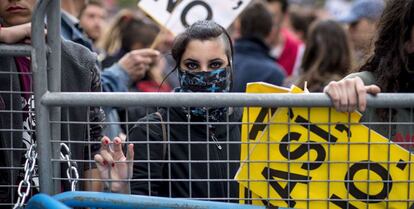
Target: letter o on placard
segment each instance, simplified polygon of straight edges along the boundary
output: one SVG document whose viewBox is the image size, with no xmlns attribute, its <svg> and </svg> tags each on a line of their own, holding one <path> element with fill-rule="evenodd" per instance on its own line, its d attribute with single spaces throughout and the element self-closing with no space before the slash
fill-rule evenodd
<svg viewBox="0 0 414 209">
<path fill-rule="evenodd" d="M 211 8 L 207 3 L 203 1 L 198 0 L 190 3 L 183 9 L 180 19 L 184 27 L 189 27 L 189 25 L 186 19 L 186 17 L 188 13 L 193 7 L 197 6 L 201 6 L 205 8 L 207 12 L 207 16 L 206 20 L 211 20 L 213 16 L 213 12 Z"/>
<path fill-rule="evenodd" d="M 345 177 L 345 186 L 348 190 L 349 193 L 357 199 L 363 202 L 370 203 L 376 203 L 380 202 L 387 197 L 392 188 L 392 180 L 391 176 L 387 170 L 378 163 L 371 163 L 367 161 L 362 161 L 352 165 L 349 169 Z M 379 175 L 383 181 L 383 188 L 377 195 L 372 195 L 366 194 L 360 190 L 356 187 L 353 181 L 355 176 L 357 172 L 362 171 L 360 170 L 365 170 L 372 171 Z"/>
</svg>

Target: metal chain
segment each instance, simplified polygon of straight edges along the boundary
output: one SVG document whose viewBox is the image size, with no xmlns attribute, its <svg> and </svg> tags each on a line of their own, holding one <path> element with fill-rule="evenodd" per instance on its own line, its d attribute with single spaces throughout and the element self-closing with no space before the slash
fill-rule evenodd
<svg viewBox="0 0 414 209">
<path fill-rule="evenodd" d="M 36 146 L 37 146 L 34 142 L 29 148 L 25 155 L 26 159 L 26 161 L 24 166 L 25 176 L 24 174 L 24 179 L 19 183 L 18 188 L 18 197 L 17 201 L 14 206 L 13 209 L 22 208 L 26 200 L 26 199 L 30 192 L 31 186 L 31 182 L 32 178 L 35 168 L 37 157 L 38 155 L 36 151 Z M 26 188 L 24 192 L 23 190 L 24 186 Z"/>
<path fill-rule="evenodd" d="M 79 178 L 79 174 L 77 169 L 77 165 L 76 162 L 72 162 L 71 159 L 71 153 L 69 147 L 64 143 L 60 143 L 60 154 L 61 160 L 65 160 L 67 164 L 66 174 L 69 182 L 70 182 L 71 186 L 71 191 L 76 191 L 76 186 L 78 182 Z M 63 149 L 66 154 L 65 155 L 62 151 L 62 147 Z"/>
</svg>

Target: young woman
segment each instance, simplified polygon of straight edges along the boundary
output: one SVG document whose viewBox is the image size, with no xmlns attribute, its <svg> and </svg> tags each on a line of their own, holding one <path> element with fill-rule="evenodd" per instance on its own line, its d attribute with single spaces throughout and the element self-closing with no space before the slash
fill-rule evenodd
<svg viewBox="0 0 414 209">
<path fill-rule="evenodd" d="M 399 92 L 414 92 L 414 0 L 392 0 L 387 2 L 386 7 L 379 22 L 377 38 L 373 54 L 361 68 L 359 73 L 351 74 L 341 81 L 335 82 L 331 82 L 324 90 L 330 97 L 335 107 L 340 111 L 353 111 L 358 108 L 363 113 L 366 109 L 366 97 L 367 93 L 375 95 L 381 91 L 394 93 Z M 408 149 L 413 150 L 412 136 L 414 136 L 412 125 L 393 124 L 378 125 L 372 128 L 377 131 L 395 141 L 399 142 Z M 407 122 L 412 123 L 412 111 L 409 109 L 398 109 L 394 110 L 384 109 L 374 110 L 370 110 L 364 113 L 364 117 L 371 121 L 391 121 L 400 123 Z"/>
<path fill-rule="evenodd" d="M 94 157 L 103 179 L 108 178 L 108 170 L 112 165 L 111 176 L 113 180 L 127 179 L 130 174 L 127 170 L 132 171 L 131 189 L 133 194 L 179 197 L 206 198 L 225 198 L 238 197 L 238 187 L 237 182 L 232 180 L 239 166 L 240 148 L 240 130 L 238 125 L 229 125 L 217 124 L 217 122 L 240 121 L 241 113 L 232 108 L 204 108 L 176 107 L 178 108 L 161 109 L 158 114 L 151 114 L 140 120 L 141 124 L 135 126 L 129 135 L 129 140 L 136 143 L 128 146 L 128 160 L 136 160 L 133 166 L 123 162 L 127 159 L 122 152 L 121 142 L 118 137 L 113 140 L 113 150 L 109 148 L 110 139 L 106 138 L 102 140 L 101 152 Z M 180 92 L 228 92 L 231 84 L 232 62 L 232 44 L 229 36 L 224 28 L 211 21 L 201 21 L 195 23 L 175 39 L 172 50 L 172 55 L 176 62 L 181 86 L 175 91 Z M 111 187 L 112 191 L 123 192 L 126 187 L 126 182 L 112 182 Z M 168 121 L 168 125 L 163 126 L 158 123 Z"/>
<path fill-rule="evenodd" d="M 308 37 L 306 43 L 306 48 L 302 62 L 302 67 L 303 73 L 298 82 L 298 86 L 302 87 L 306 81 L 307 83 L 307 88 L 312 92 L 323 92 L 323 87 L 333 80 L 337 81 L 346 76 L 352 67 L 352 60 L 350 43 L 346 33 L 339 23 L 329 20 L 316 22 L 311 25 Z"/>
</svg>

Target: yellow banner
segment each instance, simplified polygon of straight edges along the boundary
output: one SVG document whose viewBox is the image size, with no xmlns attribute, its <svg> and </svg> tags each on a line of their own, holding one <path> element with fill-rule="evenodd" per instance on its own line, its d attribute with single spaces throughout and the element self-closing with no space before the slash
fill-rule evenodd
<svg viewBox="0 0 414 209">
<path fill-rule="evenodd" d="M 414 157 L 409 152 L 359 123 L 361 115 L 357 113 L 350 114 L 337 112 L 330 108 L 278 108 L 271 121 L 271 122 L 252 143 L 253 149 L 244 149 L 250 151 L 249 156 L 245 158 L 236 177 L 240 184 L 248 188 L 259 197 L 270 198 L 270 203 L 275 206 L 301 208 L 372 208 L 408 208 L 410 204 L 406 200 L 414 200 L 414 168 L 410 163 Z"/>
<path fill-rule="evenodd" d="M 242 135 L 241 142 L 242 140 L 241 151 L 241 159 L 247 159 L 249 151 L 253 148 L 256 141 L 265 129 L 270 119 L 269 115 L 274 115 L 276 111 L 276 108 L 249 107 L 248 107 L 246 107 L 243 112 L 243 116 Z M 266 83 L 260 82 L 255 82 L 253 83 L 249 83 L 246 88 L 246 93 L 282 93 L 297 92 L 301 92 L 301 90 L 294 86 L 290 89 L 277 86 Z M 246 188 L 250 188 L 247 181 L 246 183 L 246 187 L 240 184 L 239 190 L 240 204 L 245 204 L 264 205 L 260 197 L 255 194 Z M 251 202 L 245 200 L 252 200 Z M 245 174 L 246 176 L 249 174 Z"/>
</svg>

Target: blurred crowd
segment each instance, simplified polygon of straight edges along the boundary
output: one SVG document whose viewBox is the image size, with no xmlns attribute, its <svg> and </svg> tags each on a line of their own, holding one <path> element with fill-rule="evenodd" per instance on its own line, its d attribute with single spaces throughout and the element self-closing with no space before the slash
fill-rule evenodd
<svg viewBox="0 0 414 209">
<path fill-rule="evenodd" d="M 228 29 L 234 45 L 234 72 L 231 92 L 245 92 L 247 82 L 261 81 L 281 86 L 289 86 L 294 84 L 313 92 L 321 92 L 326 85 L 332 81 L 337 81 L 358 69 L 368 57 L 374 42 L 374 36 L 377 29 L 378 22 L 385 5 L 384 0 L 327 1 L 325 5 L 313 4 L 303 1 L 276 0 L 257 0 L 260 4 L 250 7 L 240 15 Z M 176 65 L 173 60 L 170 52 L 174 38 L 173 34 L 163 29 L 137 8 L 120 10 L 115 16 L 110 16 L 105 4 L 96 0 L 91 0 L 81 6 L 75 6 L 76 1 L 62 1 L 62 8 L 65 15 L 62 20 L 62 34 L 66 31 L 65 20 L 66 14 L 72 21 L 72 33 L 69 39 L 87 46 L 99 55 L 103 71 L 118 63 L 121 68 L 128 73 L 129 79 L 125 79 L 128 91 L 149 92 L 147 91 L 167 92 L 180 86 L 177 74 L 174 70 Z M 149 47 L 154 48 L 161 54 L 154 63 L 137 64 L 141 55 L 132 56 L 136 50 L 141 50 Z M 146 114 L 139 109 L 128 115 L 137 115 L 134 120 Z M 112 89 L 109 91 L 117 91 L 120 89 Z M 72 8 L 81 8 L 76 10 Z"/>
<path fill-rule="evenodd" d="M 326 84 L 333 80 L 338 80 L 358 68 L 368 56 L 372 45 L 377 23 L 385 6 L 383 0 L 356 0 L 352 2 L 345 1 L 347 10 L 340 15 L 334 14 L 327 6 L 323 7 L 319 5 L 302 3 L 291 3 L 287 0 L 268 0 L 263 2 L 264 8 L 249 8 L 253 11 L 242 13 L 228 30 L 234 42 L 235 56 L 235 80 L 232 91 L 244 93 L 246 82 L 264 81 L 272 84 L 289 86 L 295 84 L 303 88 L 306 82 L 309 90 L 314 92 L 321 91 Z M 174 36 L 169 32 L 160 28 L 154 21 L 137 8 L 120 10 L 115 16 L 110 14 L 107 1 L 91 0 L 89 1 L 62 1 L 62 9 L 65 13 L 62 17 L 62 33 L 64 37 L 87 47 L 99 54 L 102 69 L 106 69 L 117 63 L 127 72 L 130 79 L 127 85 L 129 91 L 170 91 L 179 85 L 176 73 L 169 73 L 176 66 L 170 56 L 170 51 Z M 130 59 L 134 59 L 130 52 L 151 47 L 160 52 L 161 56 L 146 69 L 137 68 Z M 157 39 L 155 46 L 150 45 Z M 137 69 L 130 69 L 133 65 Z"/>
</svg>

